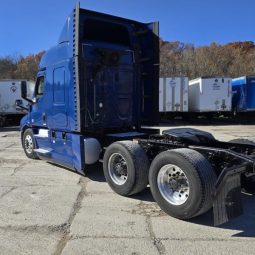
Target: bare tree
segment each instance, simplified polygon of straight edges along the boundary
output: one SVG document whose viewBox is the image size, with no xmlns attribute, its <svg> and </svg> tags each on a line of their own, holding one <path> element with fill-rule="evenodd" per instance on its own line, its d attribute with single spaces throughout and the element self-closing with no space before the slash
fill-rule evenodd
<svg viewBox="0 0 255 255">
<path fill-rule="evenodd" d="M 38 69 L 39 63 L 44 52 L 41 52 L 35 55 L 33 54 L 26 57 L 19 56 L 11 57 L 9 56 L 0 58 L 0 79 L 21 79 L 34 80 Z"/>
<path fill-rule="evenodd" d="M 255 74 L 255 47 L 253 42 L 237 42 L 221 45 L 214 42 L 209 46 L 198 47 L 196 48 L 190 44 L 185 44 L 178 42 L 165 42 L 161 41 L 160 46 L 160 57 L 161 61 L 160 72 L 160 76 L 174 76 L 185 75 L 192 79 L 193 78 L 201 76 L 225 76 L 236 77 L 242 75 L 250 75 Z"/>
</svg>

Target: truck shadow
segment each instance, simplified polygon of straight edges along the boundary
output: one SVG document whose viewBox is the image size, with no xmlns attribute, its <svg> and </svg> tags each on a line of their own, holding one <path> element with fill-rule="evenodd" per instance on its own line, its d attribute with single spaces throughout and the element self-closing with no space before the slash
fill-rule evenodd
<svg viewBox="0 0 255 255">
<path fill-rule="evenodd" d="M 88 178 L 93 181 L 102 182 L 106 182 L 106 180 L 104 176 L 102 163 L 98 163 L 100 162 L 96 163 L 95 164 L 86 166 L 85 175 Z"/>
<path fill-rule="evenodd" d="M 11 126 L 7 127 L 0 127 L 0 132 L 12 132 L 17 131 L 15 132 L 19 131 L 19 126 Z"/>
<path fill-rule="evenodd" d="M 234 235 L 231 237 L 255 237 L 255 196 L 243 194 L 242 195 L 243 208 L 244 214 L 226 223 L 219 226 L 215 227 L 213 221 L 213 211 L 212 209 L 206 213 L 195 218 L 187 221 L 187 225 L 190 222 L 195 224 L 218 228 L 221 229 L 240 230 L 240 233 Z M 102 164 L 96 164 L 87 168 L 86 177 L 93 181 L 102 182 L 106 182 L 105 178 L 103 173 Z M 138 194 L 128 197 L 131 199 L 139 200 L 149 202 L 155 202 L 150 190 L 149 186 L 146 189 Z"/>
<path fill-rule="evenodd" d="M 85 176 L 91 180 L 93 181 L 102 182 L 106 182 L 106 180 L 104 176 L 102 164 L 101 163 L 97 163 L 93 165 L 87 167 Z M 138 194 L 129 197 L 132 199 L 141 200 L 143 201 L 154 202 L 155 202 L 154 198 L 153 198 L 149 187 L 146 188 L 146 189 Z"/>
<path fill-rule="evenodd" d="M 242 194 L 243 209 L 244 213 L 240 216 L 232 220 L 217 227 L 218 228 L 234 230 L 240 230 L 241 232 L 232 236 L 233 237 L 255 237 L 255 196 L 248 195 L 244 194 Z M 203 225 L 208 226 L 214 227 L 213 222 L 213 210 L 211 209 L 210 211 L 191 220 L 190 221 L 190 222 Z"/>
</svg>

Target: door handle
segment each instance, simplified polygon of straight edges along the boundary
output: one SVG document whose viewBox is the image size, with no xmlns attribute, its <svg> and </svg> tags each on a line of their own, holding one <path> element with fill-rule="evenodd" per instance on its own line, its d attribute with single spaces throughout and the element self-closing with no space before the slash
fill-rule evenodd
<svg viewBox="0 0 255 255">
<path fill-rule="evenodd" d="M 46 125 L 47 118 L 45 113 L 42 114 L 42 119 L 43 125 Z"/>
<path fill-rule="evenodd" d="M 55 143 L 56 141 L 56 133 L 53 129 L 51 132 L 52 142 Z"/>
</svg>

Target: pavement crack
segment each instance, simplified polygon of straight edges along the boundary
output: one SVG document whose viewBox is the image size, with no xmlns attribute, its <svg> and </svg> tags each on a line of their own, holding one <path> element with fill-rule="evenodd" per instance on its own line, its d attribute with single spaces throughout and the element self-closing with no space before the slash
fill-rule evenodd
<svg viewBox="0 0 255 255">
<path fill-rule="evenodd" d="M 7 149 L 12 147 L 17 144 L 13 143 L 9 145 L 4 148 Z"/>
<path fill-rule="evenodd" d="M 88 239 L 116 239 L 114 240 L 121 239 L 136 240 L 140 239 L 138 240 L 146 240 L 149 238 L 147 237 L 131 236 L 126 236 L 104 235 L 85 235 L 79 236 L 75 235 L 77 236 L 73 236 L 72 235 L 71 240 Z"/>
<path fill-rule="evenodd" d="M 14 176 L 18 170 L 19 171 L 25 164 L 26 166 L 26 163 L 21 163 L 21 164 L 13 169 L 13 174 L 12 172 L 11 176 Z"/>
<path fill-rule="evenodd" d="M 61 255 L 67 243 L 71 238 L 70 231 L 70 229 L 75 217 L 79 211 L 81 207 L 82 202 L 84 198 L 88 194 L 86 188 L 87 184 L 89 181 L 89 179 L 85 177 L 81 176 L 78 183 L 81 187 L 81 189 L 74 203 L 70 214 L 66 224 L 66 231 L 58 243 L 56 249 L 54 253 L 54 255 Z"/>
<path fill-rule="evenodd" d="M 4 152 L 6 149 L 10 148 L 16 144 L 14 143 L 11 144 L 1 149 L 0 148 L 0 152 Z"/>
<path fill-rule="evenodd" d="M 212 238 L 214 237 L 208 238 L 160 238 L 161 241 L 182 241 L 187 242 L 185 241 L 194 242 L 216 242 L 214 241 L 221 242 L 241 242 L 254 242 L 254 236 L 243 237 L 245 238 L 243 239 L 237 239 L 236 237 L 232 236 L 229 238 Z"/>
<path fill-rule="evenodd" d="M 86 189 L 87 183 L 90 181 L 87 178 L 82 176 L 79 180 L 78 184 L 81 186 L 81 189 L 78 195 L 74 204 L 68 220 L 68 221 L 70 224 L 71 225 L 75 217 L 79 210 L 80 210 L 82 201 L 84 197 L 88 194 Z"/>
<path fill-rule="evenodd" d="M 0 226 L 1 231 L 2 230 L 9 231 L 25 232 L 36 233 L 34 232 L 44 234 L 57 233 L 61 234 L 66 233 L 67 226 L 65 225 L 67 224 L 62 224 L 60 225 L 49 225 L 51 226 L 45 225 L 40 225 L 20 226 L 13 226 L 9 225 L 5 226 Z"/>
<path fill-rule="evenodd" d="M 156 203 L 145 203 L 141 201 L 132 211 L 132 214 L 136 214 L 145 216 L 156 217 L 160 217 L 165 215 L 165 214 L 161 209 Z"/>
<path fill-rule="evenodd" d="M 162 242 L 161 243 L 161 239 L 157 238 L 156 237 L 154 233 L 151 221 L 151 217 L 150 216 L 146 216 L 146 221 L 148 228 L 150 237 L 153 242 L 154 245 L 158 251 L 159 255 L 163 255 L 167 253 L 165 253 L 165 248 Z"/>
<path fill-rule="evenodd" d="M 1 199 L 8 194 L 17 188 L 18 187 L 11 187 L 11 189 L 3 193 L 0 197 L 0 199 Z"/>
<path fill-rule="evenodd" d="M 7 164 L 21 164 L 21 163 L 23 164 L 28 163 L 28 160 L 24 159 L 15 159 L 7 158 L 9 159 L 4 158 L 0 158 L 0 165 Z"/>
<path fill-rule="evenodd" d="M 45 184 L 23 184 L 21 185 L 0 185 L 0 187 L 4 188 L 5 186 L 5 188 L 10 187 L 49 187 L 64 186 L 75 186 L 71 184 L 70 185 L 68 184 L 47 184 L 49 185 Z"/>
</svg>

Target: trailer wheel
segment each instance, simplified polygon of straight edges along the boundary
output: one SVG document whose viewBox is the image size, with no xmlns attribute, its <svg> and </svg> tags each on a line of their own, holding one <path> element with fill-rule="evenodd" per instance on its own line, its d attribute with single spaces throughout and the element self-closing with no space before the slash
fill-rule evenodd
<svg viewBox="0 0 255 255">
<path fill-rule="evenodd" d="M 105 154 L 104 153 L 103 166 L 104 174 L 107 181 L 112 190 L 121 195 L 126 196 L 132 195 L 137 193 L 145 189 L 148 183 L 149 161 L 144 151 L 139 144 L 135 143 L 131 141 L 120 141 L 112 144 L 107 148 Z"/>
<path fill-rule="evenodd" d="M 22 145 L 25 153 L 28 158 L 34 159 L 38 159 L 38 157 L 35 151 L 34 152 L 35 145 L 35 141 L 33 135 L 33 133 L 31 129 L 26 129 L 22 137 Z"/>
<path fill-rule="evenodd" d="M 200 153 L 190 149 L 182 148 L 163 152 L 156 156 L 156 157 L 152 162 L 149 172 L 149 181 L 152 195 L 163 211 L 172 216 L 181 219 L 188 219 L 199 215 L 205 212 L 211 208 L 213 203 L 212 194 L 216 180 L 216 175 L 209 161 Z"/>
<path fill-rule="evenodd" d="M 242 174 L 241 177 L 241 186 L 246 192 L 251 193 L 255 193 L 255 175 L 250 176 L 248 177 L 244 175 L 246 174 Z M 250 145 L 254 145 L 255 147 L 255 140 L 247 139 L 243 139 L 239 138 L 241 139 L 235 139 L 228 141 L 231 143 L 236 143 Z"/>
</svg>

